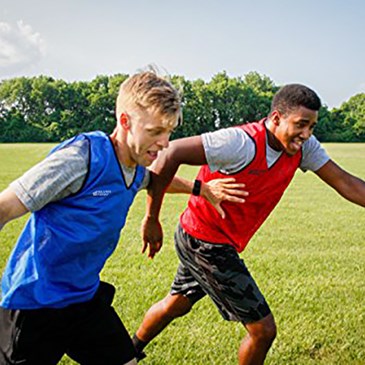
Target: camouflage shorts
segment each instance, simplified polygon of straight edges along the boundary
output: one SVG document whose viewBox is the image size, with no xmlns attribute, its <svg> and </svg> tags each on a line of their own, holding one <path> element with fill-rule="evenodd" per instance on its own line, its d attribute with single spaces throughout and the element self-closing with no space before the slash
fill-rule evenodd
<svg viewBox="0 0 365 365">
<path fill-rule="evenodd" d="M 224 319 L 246 323 L 255 322 L 265 317 L 270 313 L 270 309 L 266 301 L 249 272 L 244 263 L 233 246 L 225 244 L 213 244 L 196 239 L 188 234 L 178 225 L 175 235 L 175 245 L 180 262 L 171 290 L 171 294 L 181 294 L 187 297 L 194 303 L 199 300 L 207 294 L 209 295 L 219 310 Z"/>
</svg>

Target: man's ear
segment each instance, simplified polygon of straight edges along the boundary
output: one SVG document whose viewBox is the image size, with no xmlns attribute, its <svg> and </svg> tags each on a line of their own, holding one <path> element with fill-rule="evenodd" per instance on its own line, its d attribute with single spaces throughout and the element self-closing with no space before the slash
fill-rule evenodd
<svg viewBox="0 0 365 365">
<path fill-rule="evenodd" d="M 271 111 L 270 118 L 271 120 L 277 127 L 280 123 L 281 115 L 279 111 L 275 110 L 272 113 Z"/>
<path fill-rule="evenodd" d="M 121 126 L 125 129 L 129 129 L 130 127 L 129 122 L 129 118 L 127 114 L 125 113 L 121 113 L 119 120 Z"/>
</svg>

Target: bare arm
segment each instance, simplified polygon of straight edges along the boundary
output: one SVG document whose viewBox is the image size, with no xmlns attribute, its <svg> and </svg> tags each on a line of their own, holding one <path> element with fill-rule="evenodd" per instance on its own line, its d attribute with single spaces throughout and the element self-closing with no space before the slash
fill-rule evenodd
<svg viewBox="0 0 365 365">
<path fill-rule="evenodd" d="M 178 176 L 174 176 L 171 182 L 168 186 L 166 190 L 166 193 L 174 194 L 178 193 L 182 193 L 189 194 L 192 192 L 194 182 L 185 179 Z"/>
<path fill-rule="evenodd" d="M 153 173 L 150 185 L 148 189 L 147 210 L 147 215 L 154 217 L 158 217 L 164 194 L 172 181 L 175 174 L 181 164 L 198 165 L 202 165 L 207 163 L 204 150 L 200 136 L 195 136 L 172 141 L 169 146 L 169 147 L 161 152 L 157 160 L 152 167 Z M 180 178 L 174 182 L 171 188 L 170 192 L 191 192 L 192 187 L 192 183 L 189 183 L 184 187 L 183 179 Z M 153 195 L 153 202 L 151 201 Z"/>
<path fill-rule="evenodd" d="M 325 165 L 315 172 L 320 178 L 330 186 L 335 189 L 338 193 L 346 199 L 352 202 L 361 206 L 365 207 L 365 182 L 359 178 L 351 174 L 344 170 L 331 160 L 329 160 Z"/>
<path fill-rule="evenodd" d="M 162 229 L 158 219 L 164 195 L 176 172 L 181 164 L 202 165 L 207 163 L 203 146 L 202 141 L 200 136 L 195 136 L 176 140 L 171 142 L 168 148 L 162 151 L 152 167 L 151 182 L 148 188 L 147 195 L 147 201 L 146 214 L 141 227 L 143 243 L 142 253 L 149 247 L 149 252 L 148 257 L 153 258 L 155 254 L 159 251 L 162 245 L 163 238 Z"/>
<path fill-rule="evenodd" d="M 14 192 L 10 187 L 0 193 L 0 229 L 8 222 L 25 214 L 28 212 L 28 209 L 23 205 Z"/>
<path fill-rule="evenodd" d="M 178 168 L 182 164 L 195 165 L 205 165 L 207 162 L 201 136 L 194 136 L 173 141 L 167 149 L 161 152 L 158 158 L 152 167 L 151 182 L 148 190 L 146 215 L 142 223 L 143 253 L 149 245 L 149 257 L 152 258 L 160 249 L 162 245 L 163 235 L 161 226 L 158 220 L 158 218 L 163 198 L 165 192 L 175 193 L 178 192 L 192 194 L 193 183 L 181 178 L 174 176 Z M 225 214 L 220 204 L 225 200 L 237 203 L 243 203 L 248 193 L 242 189 L 245 184 L 235 183 L 235 178 L 226 178 L 222 179 L 216 179 L 206 183 L 202 182 L 201 187 L 200 195 L 208 201 L 224 219 Z"/>
<path fill-rule="evenodd" d="M 209 202 L 216 209 L 223 219 L 225 218 L 225 213 L 220 204 L 223 201 L 228 201 L 238 203 L 244 203 L 245 201 L 244 197 L 248 195 L 248 192 L 242 190 L 246 185 L 242 183 L 235 183 L 235 178 L 227 178 L 215 179 L 208 182 L 201 182 L 201 186 L 200 195 Z M 178 176 L 174 176 L 172 181 L 165 191 L 168 193 L 182 193 L 191 194 L 192 192 L 194 183 Z"/>
</svg>

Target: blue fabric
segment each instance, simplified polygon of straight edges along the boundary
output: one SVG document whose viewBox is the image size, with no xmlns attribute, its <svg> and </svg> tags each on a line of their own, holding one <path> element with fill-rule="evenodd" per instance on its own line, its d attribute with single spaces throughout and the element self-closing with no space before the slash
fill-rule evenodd
<svg viewBox="0 0 365 365">
<path fill-rule="evenodd" d="M 61 308 L 73 303 L 83 302 L 92 298 L 99 285 L 99 274 L 108 258 L 116 248 L 121 230 L 125 224 L 127 214 L 145 174 L 145 167 L 137 166 L 135 178 L 130 187 L 126 186 L 113 146 L 107 135 L 102 132 L 92 132 L 80 135 L 57 146 L 51 153 L 82 138 L 87 138 L 90 142 L 90 157 L 88 175 L 83 187 L 78 193 L 54 203 L 50 203 L 40 210 L 32 214 L 19 238 L 6 267 L 2 282 L 2 297 L 1 306 L 12 309 Z"/>
</svg>

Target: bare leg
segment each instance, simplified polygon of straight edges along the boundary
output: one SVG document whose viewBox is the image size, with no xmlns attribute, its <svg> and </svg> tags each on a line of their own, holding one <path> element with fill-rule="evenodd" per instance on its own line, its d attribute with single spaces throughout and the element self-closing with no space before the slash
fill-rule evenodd
<svg viewBox="0 0 365 365">
<path fill-rule="evenodd" d="M 276 336 L 276 327 L 274 319 L 271 313 L 267 316 L 259 321 L 247 324 L 245 324 L 248 333 L 241 343 L 238 354 L 239 365 L 259 365 L 263 364 L 270 347 Z"/>
<path fill-rule="evenodd" d="M 173 320 L 188 313 L 192 307 L 190 300 L 184 296 L 179 294 L 174 295 L 168 294 L 165 298 L 151 307 L 147 312 L 139 328 L 136 333 L 136 336 L 142 341 L 148 343 L 155 337 Z"/>
</svg>

